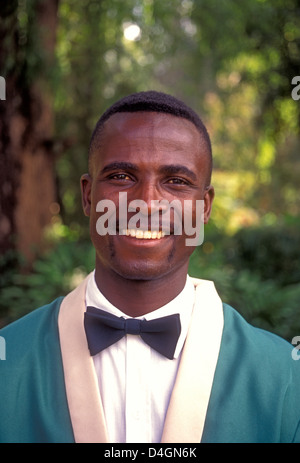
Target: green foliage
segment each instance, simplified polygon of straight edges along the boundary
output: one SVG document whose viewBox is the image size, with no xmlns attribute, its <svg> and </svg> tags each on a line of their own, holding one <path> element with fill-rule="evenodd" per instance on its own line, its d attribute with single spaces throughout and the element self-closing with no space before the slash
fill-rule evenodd
<svg viewBox="0 0 300 463">
<path fill-rule="evenodd" d="M 14 0 L 1 2 L 0 7 L 0 13 L 1 47 L 2 55 L 0 59 L 1 65 L 1 75 L 7 76 L 14 75 L 16 85 L 23 89 L 24 93 L 28 90 L 30 84 L 43 74 L 48 78 L 52 76 L 52 71 L 49 67 L 45 66 L 45 51 L 41 46 L 41 42 L 38 37 L 37 26 L 37 9 L 40 0 L 31 0 L 23 1 Z M 28 111 L 29 108 L 24 108 Z"/>
<path fill-rule="evenodd" d="M 2 268 L 0 284 L 1 293 L 0 300 L 0 322 L 5 323 L 12 321 L 33 310 L 41 306 L 50 302 L 60 296 L 64 296 L 78 284 L 94 267 L 94 249 L 90 242 L 77 242 L 68 241 L 58 243 L 54 248 L 46 253 L 35 261 L 32 271 L 28 274 L 20 273 L 16 267 L 12 271 L 10 266 L 5 265 L 6 271 Z M 10 256 L 5 256 L 6 262 L 11 262 Z"/>
<path fill-rule="evenodd" d="M 300 332 L 300 292 L 299 241 L 300 227 L 292 227 L 282 226 L 251 229 L 244 229 L 230 237 L 215 232 L 208 235 L 203 246 L 196 250 L 192 257 L 189 270 L 191 275 L 201 278 L 213 280 L 223 300 L 238 310 L 248 321 L 256 326 L 275 332 L 289 341 Z"/>
<path fill-rule="evenodd" d="M 245 269 L 245 264 L 250 272 L 256 272 L 262 280 L 272 280 L 281 286 L 291 285 L 300 282 L 300 250 L 299 241 L 300 231 L 299 226 L 288 226 L 282 225 L 277 227 L 272 226 L 260 228 L 249 228 L 241 230 L 234 235 L 234 242 L 231 247 L 227 246 L 225 250 L 227 260 L 239 271 Z"/>
</svg>

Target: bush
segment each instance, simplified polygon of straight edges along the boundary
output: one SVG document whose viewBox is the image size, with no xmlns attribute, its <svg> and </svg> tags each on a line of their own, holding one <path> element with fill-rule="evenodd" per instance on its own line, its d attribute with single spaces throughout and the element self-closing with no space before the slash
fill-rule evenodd
<svg viewBox="0 0 300 463">
<path fill-rule="evenodd" d="M 238 270 L 243 270 L 246 268 L 250 271 L 259 274 L 262 280 L 271 280 L 275 281 L 281 286 L 300 283 L 300 226 L 282 226 L 277 227 L 249 228 L 243 229 L 236 233 L 232 239 L 228 240 L 228 244 L 225 247 L 225 257 L 227 262 L 232 264 Z"/>
<path fill-rule="evenodd" d="M 7 270 L 0 280 L 1 287 L 0 308 L 0 320 L 2 317 L 2 325 L 14 320 L 38 307 L 50 302 L 60 296 L 64 296 L 72 289 L 94 268 L 95 256 L 94 249 L 90 242 L 83 242 L 79 243 L 69 242 L 60 243 L 53 249 L 35 261 L 32 272 L 28 274 L 19 273 L 15 265 L 14 270 Z"/>
<path fill-rule="evenodd" d="M 299 227 L 280 227 L 276 228 L 266 227 L 268 228 L 248 229 L 240 230 L 237 234 L 231 237 L 222 236 L 216 233 L 206 237 L 206 241 L 203 246 L 197 249 L 192 257 L 189 270 L 191 275 L 201 278 L 213 280 L 222 299 L 235 308 L 252 324 L 276 333 L 290 341 L 295 336 L 300 334 L 300 267 Z"/>
</svg>

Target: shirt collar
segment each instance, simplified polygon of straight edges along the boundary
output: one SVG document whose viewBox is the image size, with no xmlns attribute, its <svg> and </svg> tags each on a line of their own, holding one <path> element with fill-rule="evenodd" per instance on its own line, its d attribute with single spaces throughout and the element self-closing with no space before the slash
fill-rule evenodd
<svg viewBox="0 0 300 463">
<path fill-rule="evenodd" d="M 174 355 L 174 358 L 178 358 L 186 338 L 194 302 L 195 294 L 195 290 L 191 278 L 187 275 L 186 283 L 183 289 L 175 298 L 165 305 L 147 314 L 135 318 L 150 320 L 177 313 L 180 315 L 181 329 L 181 333 L 178 340 Z M 86 306 L 93 306 L 108 312 L 119 317 L 130 318 L 129 316 L 125 314 L 120 310 L 109 302 L 100 291 L 95 280 L 95 270 L 88 280 L 86 292 Z"/>
</svg>

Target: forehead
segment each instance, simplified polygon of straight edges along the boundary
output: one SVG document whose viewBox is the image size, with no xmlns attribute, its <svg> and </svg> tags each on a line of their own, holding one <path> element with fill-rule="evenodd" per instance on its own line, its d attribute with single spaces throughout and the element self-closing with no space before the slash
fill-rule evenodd
<svg viewBox="0 0 300 463">
<path fill-rule="evenodd" d="M 111 137 L 109 136 L 127 138 L 151 137 L 154 139 L 160 139 L 164 138 L 169 140 L 169 142 L 180 143 L 188 142 L 192 139 L 199 142 L 200 134 L 194 125 L 186 119 L 163 113 L 153 112 L 142 112 L 122 113 L 117 113 L 110 117 L 105 123 L 102 133 L 102 137 Z"/>
<path fill-rule="evenodd" d="M 93 157 L 98 167 L 109 162 L 118 161 L 121 157 L 132 162 L 142 160 L 146 163 L 150 163 L 155 160 L 170 163 L 179 161 L 192 164 L 204 157 L 207 159 L 206 155 L 207 151 L 206 143 L 198 130 L 193 123 L 183 118 L 167 114 L 154 112 L 135 112 L 131 113 L 117 113 L 110 117 L 104 124 L 96 140 Z"/>
</svg>

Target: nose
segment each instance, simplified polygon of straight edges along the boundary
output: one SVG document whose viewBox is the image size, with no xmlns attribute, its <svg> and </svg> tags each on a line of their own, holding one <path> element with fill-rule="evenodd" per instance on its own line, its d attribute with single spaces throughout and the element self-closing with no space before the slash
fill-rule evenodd
<svg viewBox="0 0 300 463">
<path fill-rule="evenodd" d="M 135 190 L 136 198 L 131 198 L 128 207 L 128 211 L 132 210 L 132 213 L 138 207 L 141 213 L 148 216 L 152 215 L 161 211 L 162 214 L 168 210 L 168 201 L 163 196 L 160 192 L 158 186 L 154 182 L 149 179 L 144 181 L 140 183 L 139 188 Z"/>
</svg>

